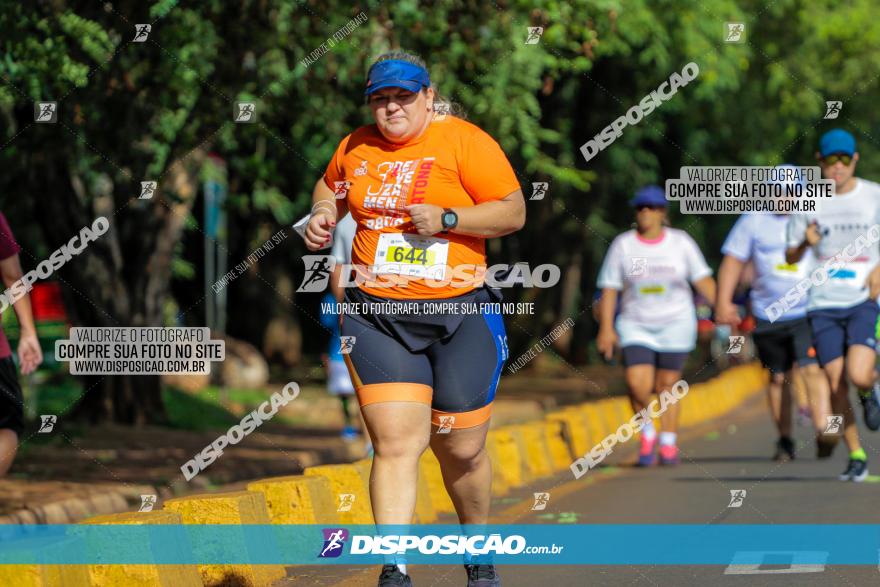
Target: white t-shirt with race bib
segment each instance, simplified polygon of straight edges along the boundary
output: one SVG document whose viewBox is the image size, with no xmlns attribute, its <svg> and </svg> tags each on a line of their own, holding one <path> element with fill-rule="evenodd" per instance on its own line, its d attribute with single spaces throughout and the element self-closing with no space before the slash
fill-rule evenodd
<svg viewBox="0 0 880 587">
<path fill-rule="evenodd" d="M 818 212 L 793 215 L 789 221 L 787 231 L 787 247 L 795 247 L 805 240 L 806 229 L 812 221 L 817 221 L 821 241 L 813 248 L 816 268 L 820 267 L 850 244 L 863 245 L 870 242 L 870 234 L 876 234 L 877 230 L 871 228 L 880 223 L 880 184 L 857 178 L 856 187 L 849 192 L 821 200 Z M 880 260 L 880 249 L 876 242 L 864 247 L 854 256 L 842 258 L 840 268 L 829 273 L 829 278 L 819 285 L 812 283 L 809 289 L 808 311 L 832 308 L 849 308 L 868 300 L 869 291 L 865 284 L 867 277 Z"/>
<path fill-rule="evenodd" d="M 694 240 L 684 231 L 667 228 L 657 241 L 648 241 L 640 238 L 635 230 L 621 234 L 612 243 L 599 272 L 598 287 L 621 290 L 621 311 L 615 323 L 622 346 L 641 345 L 659 352 L 685 352 L 694 349 L 696 338 L 696 316 L 690 284 L 713 274 Z"/>
<path fill-rule="evenodd" d="M 754 261 L 755 276 L 750 295 L 752 313 L 761 320 L 771 320 L 766 310 L 772 303 L 779 300 L 800 281 L 808 276 L 813 264 L 813 254 L 809 249 L 798 264 L 789 264 L 785 262 L 786 233 L 789 217 L 775 214 L 748 214 L 740 217 L 728 235 L 722 247 L 722 253 L 733 257 L 743 262 Z M 779 320 L 790 320 L 804 317 L 807 309 L 807 299 L 805 298 L 786 310 Z"/>
</svg>

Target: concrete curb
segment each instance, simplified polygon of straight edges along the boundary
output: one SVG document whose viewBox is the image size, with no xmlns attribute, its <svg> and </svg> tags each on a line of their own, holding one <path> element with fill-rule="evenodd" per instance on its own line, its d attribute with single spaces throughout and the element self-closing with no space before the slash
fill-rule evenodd
<svg viewBox="0 0 880 587">
<path fill-rule="evenodd" d="M 543 420 L 509 427 L 514 434 L 519 434 L 521 441 L 520 447 L 523 451 L 524 461 L 531 477 L 535 479 L 552 476 L 554 472 L 551 455 L 548 445 Z"/>
<path fill-rule="evenodd" d="M 323 476 L 284 476 L 252 482 L 247 485 L 247 490 L 262 493 L 265 499 L 272 524 L 320 524 L 335 525 L 339 524 L 339 517 L 330 481 Z"/>
<path fill-rule="evenodd" d="M 455 509 L 452 501 L 445 489 L 439 462 L 430 448 L 423 453 L 420 462 L 420 470 L 419 475 L 420 481 L 424 479 L 433 508 L 436 513 L 453 513 Z"/>
<path fill-rule="evenodd" d="M 330 482 L 333 503 L 339 518 L 339 522 L 346 525 L 369 524 L 373 523 L 372 511 L 368 489 L 369 473 L 365 477 L 362 465 L 348 464 L 339 464 L 335 465 L 324 465 L 305 468 L 304 476 L 318 476 L 326 478 Z M 319 512 L 320 516 L 327 512 Z"/>
<path fill-rule="evenodd" d="M 271 523 L 265 499 L 262 493 L 250 491 L 240 491 L 225 493 L 196 495 L 164 501 L 163 509 L 178 513 L 184 524 L 237 524 L 246 525 Z M 251 587 L 267 587 L 287 575 L 283 565 L 214 565 L 198 565 L 198 570 L 204 585 L 210 587 L 233 584 Z"/>
<path fill-rule="evenodd" d="M 553 472 L 558 472 L 567 469 L 573 458 L 570 448 L 565 436 L 565 427 L 563 422 L 551 420 L 545 420 L 537 424 L 542 427 L 550 456 L 550 462 Z"/>
<path fill-rule="evenodd" d="M 196 567 L 192 565 L 167 565 L 161 564 L 145 565 L 89 565 L 88 568 L 92 586 L 103 587 L 131 586 L 136 587 L 158 585 L 171 585 L 183 587 L 203 587 L 202 579 Z M 154 511 L 96 516 L 80 523 L 85 524 L 126 524 L 137 525 L 160 524 L 169 525 L 182 523 L 182 516 L 172 511 Z M 143 552 L 143 546 L 139 544 L 130 544 L 132 551 Z"/>
<path fill-rule="evenodd" d="M 251 482 L 246 491 L 191 496 L 165 501 L 163 512 L 112 514 L 90 519 L 83 523 L 121 524 L 140 523 L 170 523 L 158 521 L 173 512 L 184 524 L 373 524 L 369 492 L 370 460 L 365 459 L 352 464 L 323 465 L 306 468 L 302 476 L 277 477 Z M 575 458 L 586 453 L 602 439 L 632 417 L 633 413 L 627 398 L 612 398 L 559 409 L 545 414 L 541 420 L 499 427 L 488 432 L 486 447 L 492 462 L 494 496 L 505 496 L 511 488 L 518 488 L 566 469 Z M 191 567 L 161 569 L 148 565 L 100 565 L 108 569 L 33 564 L 0 566 L 0 583 L 36 587 L 63 585 L 130 585 L 157 587 L 168 585 L 219 585 L 233 576 L 242 585 L 257 587 L 267 586 L 286 575 L 281 565 L 198 565 L 198 578 Z M 690 386 L 687 396 L 681 400 L 681 421 L 683 426 L 691 426 L 705 422 L 731 410 L 766 386 L 769 376 L 757 363 L 730 368 L 712 380 Z M 430 449 L 421 457 L 415 523 L 435 522 L 438 513 L 452 513 L 454 508 L 443 484 L 439 463 Z M 354 495 L 346 511 L 338 511 L 342 494 Z M 173 573 L 176 580 L 168 582 L 163 573 Z M 64 569 L 65 579 L 59 581 L 59 569 Z"/>
<path fill-rule="evenodd" d="M 83 547 L 81 538 L 70 536 L 58 539 L 27 539 L 15 542 L 15 550 L 32 557 L 33 562 L 13 565 L 0 565 L 0 584 L 18 587 L 87 587 L 91 585 L 88 565 L 53 565 L 40 562 L 51 558 L 51 553 L 76 552 Z M 12 554 L 8 551 L 3 554 Z"/>
</svg>

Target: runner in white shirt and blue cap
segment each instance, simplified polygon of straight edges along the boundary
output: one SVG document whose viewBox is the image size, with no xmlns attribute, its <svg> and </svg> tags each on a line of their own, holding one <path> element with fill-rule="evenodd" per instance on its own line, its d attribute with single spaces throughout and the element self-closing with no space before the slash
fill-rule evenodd
<svg viewBox="0 0 880 587">
<path fill-rule="evenodd" d="M 859 442 L 854 418 L 848 396 L 849 380 L 858 388 L 866 425 L 873 430 L 880 428 L 875 343 L 875 327 L 880 309 L 876 300 L 880 287 L 880 249 L 877 244 L 880 233 L 880 185 L 853 176 L 859 158 L 854 137 L 843 129 L 834 129 L 822 135 L 817 155 L 824 177 L 836 183 L 836 196 L 820 201 L 818 212 L 792 215 L 787 228 L 787 262 L 798 263 L 811 248 L 819 266 L 811 276 L 812 284 L 808 291 L 807 314 L 818 359 L 829 381 L 833 413 L 844 416 L 845 439 L 850 449 L 849 466 L 839 479 L 846 481 L 863 481 L 868 476 L 867 457 Z"/>
<path fill-rule="evenodd" d="M 808 275 L 813 265 L 812 251 L 808 251 L 797 264 L 788 264 L 785 258 L 788 215 L 752 213 L 740 216 L 728 235 L 722 247 L 724 258 L 719 270 L 716 321 L 733 326 L 739 325 L 740 318 L 733 300 L 734 291 L 747 263 L 752 262 L 754 270 L 750 297 L 752 312 L 756 320 L 753 338 L 761 363 L 772 373 L 767 395 L 771 413 L 779 435 L 774 460 L 795 459 L 795 447 L 791 434 L 793 366 L 799 364 L 804 375 L 817 432 L 817 457 L 822 458 L 830 456 L 839 436 L 823 435 L 829 412 L 828 385 L 824 374 L 818 366 L 807 316 L 807 300 L 805 296 L 777 319 L 766 310 Z M 779 168 L 796 168 L 788 163 Z"/>
<path fill-rule="evenodd" d="M 636 210 L 636 228 L 620 235 L 612 242 L 598 276 L 598 286 L 602 291 L 600 306 L 600 328 L 597 339 L 598 351 L 607 359 L 611 358 L 617 345 L 621 347 L 631 402 L 635 412 L 648 407 L 652 394 L 668 390 L 679 380 L 688 353 L 696 347 L 697 321 L 691 285 L 714 306 L 715 286 L 710 269 L 694 240 L 684 231 L 666 227 L 667 202 L 662 187 L 648 186 L 638 190 L 631 204 Z M 662 430 L 659 436 L 660 463 L 666 465 L 678 464 L 677 431 L 678 405 L 673 405 L 660 417 Z M 652 423 L 649 419 L 641 433 L 640 466 L 652 466 L 658 437 Z M 614 317 L 620 291 L 620 315 Z"/>
</svg>

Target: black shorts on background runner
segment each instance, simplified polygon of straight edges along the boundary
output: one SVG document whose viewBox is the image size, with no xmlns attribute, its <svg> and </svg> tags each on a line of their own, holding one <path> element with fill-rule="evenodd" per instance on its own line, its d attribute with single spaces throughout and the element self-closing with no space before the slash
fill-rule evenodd
<svg viewBox="0 0 880 587">
<path fill-rule="evenodd" d="M 21 438 L 24 429 L 23 404 L 22 390 L 19 383 L 16 365 L 11 357 L 0 359 L 0 428 L 11 429 Z"/>
<path fill-rule="evenodd" d="M 761 363 L 774 374 L 788 372 L 796 362 L 800 367 L 816 363 L 815 352 L 811 352 L 812 344 L 812 333 L 808 321 L 806 317 L 791 320 L 772 322 L 758 319 L 752 335 Z"/>
<path fill-rule="evenodd" d="M 682 371 L 690 352 L 659 352 L 642 345 L 630 345 L 622 348 L 622 353 L 623 363 L 625 367 L 648 364 L 653 366 L 659 370 Z"/>
</svg>

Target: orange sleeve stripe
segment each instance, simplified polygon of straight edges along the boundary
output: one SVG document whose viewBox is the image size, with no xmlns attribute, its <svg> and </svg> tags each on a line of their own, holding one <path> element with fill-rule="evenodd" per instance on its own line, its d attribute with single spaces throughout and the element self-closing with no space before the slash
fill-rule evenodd
<svg viewBox="0 0 880 587">
<path fill-rule="evenodd" d="M 356 390 L 359 402 L 362 407 L 370 404 L 383 402 L 396 401 L 413 402 L 431 405 L 433 390 L 430 386 L 418 383 L 396 382 L 392 383 L 381 383 L 356 386 Z"/>
<path fill-rule="evenodd" d="M 485 406 L 472 411 L 453 413 L 436 410 L 432 410 L 432 424 L 439 427 L 441 423 L 440 416 L 453 416 L 454 420 L 451 427 L 454 429 L 470 428 L 478 426 L 488 421 L 491 416 L 492 402 Z"/>
</svg>

